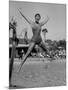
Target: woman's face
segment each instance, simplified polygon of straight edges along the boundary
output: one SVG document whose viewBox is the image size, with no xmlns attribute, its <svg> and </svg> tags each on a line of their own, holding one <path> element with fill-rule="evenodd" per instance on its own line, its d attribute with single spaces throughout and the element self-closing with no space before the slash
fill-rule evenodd
<svg viewBox="0 0 68 90">
<path fill-rule="evenodd" d="M 40 22 L 38 21 L 42 18 L 38 15 L 35 16 L 35 21 Z"/>
</svg>

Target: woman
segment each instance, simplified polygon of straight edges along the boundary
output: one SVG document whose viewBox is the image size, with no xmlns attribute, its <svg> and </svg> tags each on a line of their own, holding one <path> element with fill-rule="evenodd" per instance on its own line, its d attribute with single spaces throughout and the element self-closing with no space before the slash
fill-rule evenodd
<svg viewBox="0 0 68 90">
<path fill-rule="evenodd" d="M 22 66 L 31 52 L 35 45 L 38 44 L 43 50 L 47 50 L 48 54 L 49 54 L 51 58 L 53 58 L 50 54 L 48 50 L 46 48 L 44 44 L 42 43 L 41 32 L 41 27 L 48 22 L 49 18 L 48 16 L 43 22 L 39 22 L 41 18 L 40 14 L 38 12 L 35 16 L 35 22 L 29 20 L 24 16 L 20 10 L 19 11 L 22 16 L 30 25 L 32 29 L 33 35 L 32 40 L 31 38 L 31 43 L 30 44 L 27 52 L 23 59 L 23 61 L 21 63 L 19 70 L 20 71 Z"/>
</svg>

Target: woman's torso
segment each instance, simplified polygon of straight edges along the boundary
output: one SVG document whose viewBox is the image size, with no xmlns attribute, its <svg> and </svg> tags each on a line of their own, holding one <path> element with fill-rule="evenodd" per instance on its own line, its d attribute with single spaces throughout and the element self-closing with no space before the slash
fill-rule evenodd
<svg viewBox="0 0 68 90">
<path fill-rule="evenodd" d="M 32 41 L 36 41 L 34 42 L 39 43 L 41 42 L 41 33 L 40 35 L 41 31 L 41 27 L 40 24 L 33 23 L 32 26 L 31 24 L 33 34 Z"/>
<path fill-rule="evenodd" d="M 32 28 L 33 36 L 38 36 L 39 37 L 41 32 L 41 28 L 40 24 L 33 23 L 31 26 Z"/>
</svg>

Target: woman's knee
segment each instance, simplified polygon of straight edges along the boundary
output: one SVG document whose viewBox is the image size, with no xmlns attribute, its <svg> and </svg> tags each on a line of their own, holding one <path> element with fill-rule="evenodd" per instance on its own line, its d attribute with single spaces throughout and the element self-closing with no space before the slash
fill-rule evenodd
<svg viewBox="0 0 68 90">
<path fill-rule="evenodd" d="M 29 50 L 32 50 L 35 44 L 36 43 L 30 43 L 29 48 Z"/>
</svg>

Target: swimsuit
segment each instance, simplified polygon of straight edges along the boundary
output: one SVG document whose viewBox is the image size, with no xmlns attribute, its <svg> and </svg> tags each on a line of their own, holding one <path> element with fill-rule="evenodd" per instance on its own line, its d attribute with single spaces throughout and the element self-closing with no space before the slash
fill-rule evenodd
<svg viewBox="0 0 68 90">
<path fill-rule="evenodd" d="M 31 41 L 37 43 L 35 44 L 40 44 L 40 43 L 42 40 L 40 33 L 41 33 L 41 28 L 40 24 L 33 23 L 33 25 L 31 25 L 33 34 Z"/>
</svg>

